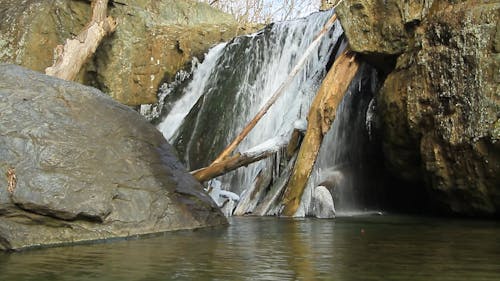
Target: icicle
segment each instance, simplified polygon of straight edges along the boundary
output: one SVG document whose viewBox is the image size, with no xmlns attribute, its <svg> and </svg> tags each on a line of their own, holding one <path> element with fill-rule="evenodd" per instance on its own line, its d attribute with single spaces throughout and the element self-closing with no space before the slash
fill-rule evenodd
<svg viewBox="0 0 500 281">
<path fill-rule="evenodd" d="M 185 95 L 178 101 L 177 101 L 164 120 L 158 125 L 158 128 L 163 134 L 167 140 L 171 140 L 174 134 L 181 124 L 186 116 L 204 92 L 204 87 L 197 87 L 206 83 L 211 78 L 210 74 L 213 73 L 213 69 L 217 67 L 217 61 L 222 54 L 226 43 L 222 43 L 211 49 L 206 56 L 205 60 L 196 70 L 193 75 L 193 80 L 185 91 Z"/>
</svg>

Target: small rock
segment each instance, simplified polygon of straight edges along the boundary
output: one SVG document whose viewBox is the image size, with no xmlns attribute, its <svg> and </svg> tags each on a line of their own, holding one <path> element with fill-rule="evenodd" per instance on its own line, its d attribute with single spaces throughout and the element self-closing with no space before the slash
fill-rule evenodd
<svg viewBox="0 0 500 281">
<path fill-rule="evenodd" d="M 318 218 L 335 218 L 335 209 L 333 199 L 331 194 L 325 186 L 318 186 L 314 189 L 313 198 L 313 215 Z"/>
</svg>

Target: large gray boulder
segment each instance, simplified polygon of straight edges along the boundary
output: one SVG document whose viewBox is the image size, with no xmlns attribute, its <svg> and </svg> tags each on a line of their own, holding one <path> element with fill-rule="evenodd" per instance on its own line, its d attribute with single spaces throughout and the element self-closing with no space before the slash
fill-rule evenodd
<svg viewBox="0 0 500 281">
<path fill-rule="evenodd" d="M 17 183 L 12 193 L 8 191 L 8 177 L 0 176 L 0 249 L 18 249 L 26 247 L 119 237 L 224 224 L 226 220 L 210 197 L 202 191 L 201 185 L 189 175 L 175 157 L 171 147 L 157 130 L 134 111 L 116 102 L 96 89 L 57 79 L 13 65 L 0 65 L 0 169 L 4 175 L 11 167 L 15 169 Z"/>
</svg>

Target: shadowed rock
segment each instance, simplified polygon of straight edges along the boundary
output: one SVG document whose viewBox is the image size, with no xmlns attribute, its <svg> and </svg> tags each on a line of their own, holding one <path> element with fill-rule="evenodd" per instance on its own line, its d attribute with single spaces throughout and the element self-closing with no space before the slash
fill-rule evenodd
<svg viewBox="0 0 500 281">
<path fill-rule="evenodd" d="M 436 211 L 466 215 L 500 215 L 500 101 L 499 97 L 500 31 L 498 20 L 500 13 L 499 1 L 446 0 L 438 1 L 353 0 L 343 2 L 337 10 L 341 22 L 353 50 L 362 53 L 382 69 L 392 69 L 378 95 L 379 112 L 381 117 L 383 149 L 386 160 L 385 165 L 399 178 L 408 182 L 407 186 L 421 186 L 422 192 L 427 193 L 430 202 Z M 388 60 L 380 59 L 392 55 L 398 60 L 394 68 Z"/>
</svg>

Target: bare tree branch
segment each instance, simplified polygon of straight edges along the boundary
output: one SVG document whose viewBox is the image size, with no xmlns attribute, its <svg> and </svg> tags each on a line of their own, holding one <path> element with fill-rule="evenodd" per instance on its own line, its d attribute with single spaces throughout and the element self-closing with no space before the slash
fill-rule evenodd
<svg viewBox="0 0 500 281">
<path fill-rule="evenodd" d="M 92 0 L 92 10 L 93 12 L 91 20 L 76 38 L 72 39 L 67 39 L 64 46 L 58 45 L 55 50 L 56 59 L 53 65 L 45 69 L 45 74 L 68 80 L 74 80 L 82 67 L 95 52 L 103 38 L 114 31 L 117 25 L 114 19 L 110 17 L 106 17 L 107 11 L 108 0 Z"/>
<path fill-rule="evenodd" d="M 322 0 L 287 0 L 279 1 L 257 0 L 199 0 L 233 15 L 238 22 L 243 23 L 268 23 L 272 21 L 280 21 L 287 20 L 301 16 L 305 16 L 307 12 L 318 11 Z"/>
</svg>

